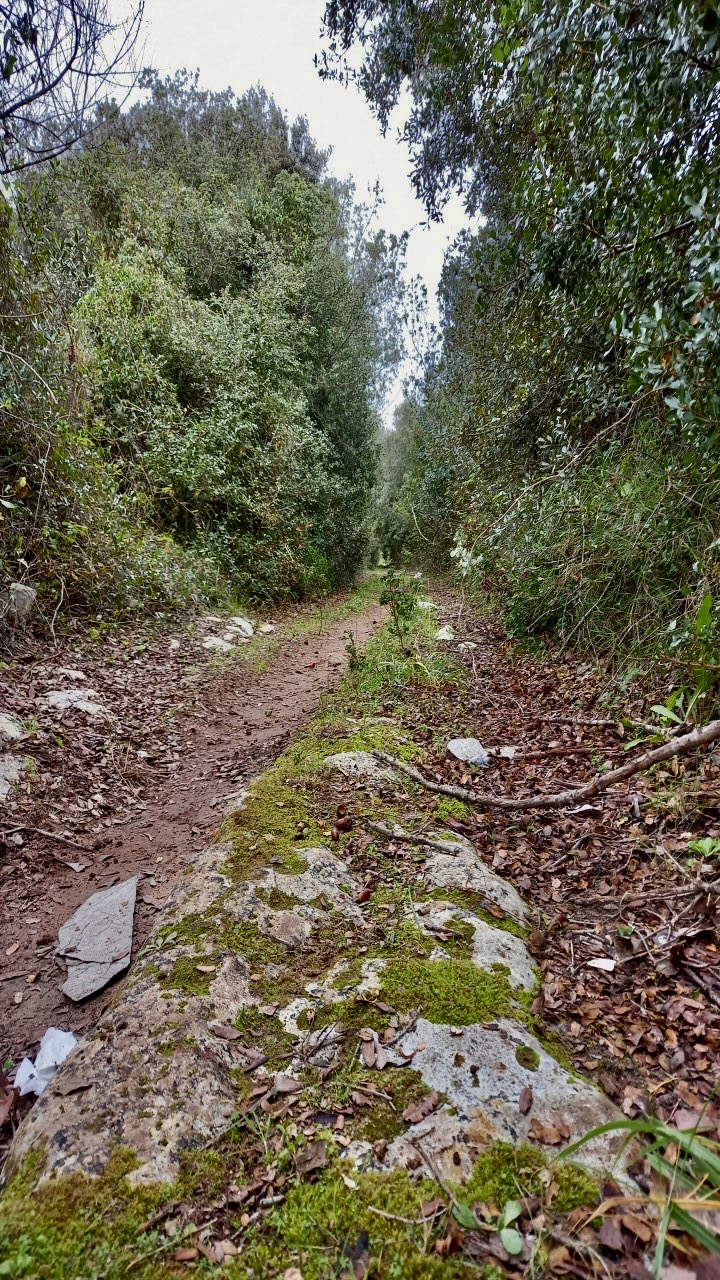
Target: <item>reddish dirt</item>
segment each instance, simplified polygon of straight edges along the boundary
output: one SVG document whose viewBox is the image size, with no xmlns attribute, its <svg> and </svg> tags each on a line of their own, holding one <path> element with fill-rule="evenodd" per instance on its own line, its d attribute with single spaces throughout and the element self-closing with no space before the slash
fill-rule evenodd
<svg viewBox="0 0 720 1280">
<path fill-rule="evenodd" d="M 133 951 L 141 947 L 183 867 L 216 833 L 226 800 L 270 764 L 313 712 L 322 694 L 334 685 L 347 664 L 344 635 L 350 626 L 360 647 L 386 613 L 376 606 L 334 622 L 315 621 L 305 633 L 292 635 L 296 617 L 226 663 L 202 648 L 202 631 L 192 625 L 173 628 L 181 647 L 170 648 L 170 632 L 134 629 L 92 644 L 84 636 L 51 652 L 36 647 L 0 670 L 0 708 L 26 720 L 33 714 L 40 726 L 9 749 L 34 759 L 35 769 L 0 806 L 0 1063 L 30 1053 L 49 1024 L 79 1033 L 95 1023 L 112 997 L 113 985 L 78 1006 L 62 994 L 65 968 L 52 958 L 58 929 L 90 894 L 134 875 L 139 876 Z M 60 713 L 47 710 L 46 691 L 79 684 L 61 669 L 84 673 L 84 686 L 97 692 L 107 714 L 100 718 L 74 709 Z M 53 840 L 37 833 L 33 827 L 53 832 Z"/>
</svg>

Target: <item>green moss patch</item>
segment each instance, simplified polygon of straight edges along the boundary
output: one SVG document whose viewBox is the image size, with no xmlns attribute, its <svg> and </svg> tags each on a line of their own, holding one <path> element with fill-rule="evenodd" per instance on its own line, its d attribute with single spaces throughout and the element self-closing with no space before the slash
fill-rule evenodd
<svg viewBox="0 0 720 1280">
<path fill-rule="evenodd" d="M 432 891 L 424 896 L 434 900 L 447 902 L 470 911 L 480 919 L 494 927 L 511 933 L 523 939 L 527 937 L 528 931 L 511 918 L 506 916 L 499 919 L 487 910 L 487 899 L 477 892 L 453 887 L 442 887 Z"/>
<path fill-rule="evenodd" d="M 370 1260 L 369 1275 L 404 1280 L 458 1280 L 469 1272 L 459 1256 L 443 1259 L 434 1253 L 434 1239 L 442 1234 L 441 1223 L 427 1230 L 420 1215 L 421 1203 L 437 1195 L 437 1185 L 428 1181 L 412 1182 L 404 1170 L 385 1174 L 353 1175 L 354 1188 L 347 1188 L 337 1170 L 328 1171 L 319 1182 L 293 1187 L 284 1205 L 267 1218 L 263 1232 L 243 1257 L 244 1266 L 263 1278 L 281 1275 L 290 1262 L 299 1267 L 304 1280 L 323 1280 L 342 1273 L 344 1248 L 356 1243 L 362 1231 L 367 1233 Z M 373 1212 L 373 1207 L 395 1217 L 387 1218 Z"/>
<path fill-rule="evenodd" d="M 463 1199 L 470 1203 L 481 1202 L 500 1209 L 511 1199 L 532 1195 L 543 1197 L 544 1187 L 539 1175 L 549 1166 L 541 1152 L 527 1145 L 514 1146 L 508 1143 L 498 1142 L 478 1157 L 470 1177 L 462 1191 Z M 553 1200 L 553 1209 L 559 1212 L 566 1212 L 581 1206 L 592 1206 L 598 1203 L 600 1196 L 599 1186 L 593 1177 L 578 1166 L 565 1161 L 558 1161 L 552 1165 L 553 1180 L 558 1188 Z"/>
<path fill-rule="evenodd" d="M 391 960 L 381 975 L 381 993 L 383 1000 L 400 1012 L 420 1008 L 423 1016 L 430 1022 L 458 1025 L 468 1025 L 499 1016 L 517 1016 L 517 1006 L 506 969 L 498 966 L 490 973 L 480 971 L 471 960 L 452 958 L 448 960 Z"/>
<path fill-rule="evenodd" d="M 516 1062 L 525 1069 L 534 1072 L 538 1070 L 540 1063 L 540 1058 L 537 1052 L 529 1046 L 523 1045 L 517 1048 L 515 1054 Z"/>
</svg>

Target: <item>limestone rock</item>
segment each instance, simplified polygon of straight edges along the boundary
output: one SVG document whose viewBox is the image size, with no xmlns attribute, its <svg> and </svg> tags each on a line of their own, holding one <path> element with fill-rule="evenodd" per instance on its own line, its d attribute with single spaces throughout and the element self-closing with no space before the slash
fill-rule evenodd
<svg viewBox="0 0 720 1280">
<path fill-rule="evenodd" d="M 106 711 L 99 700 L 99 694 L 94 690 L 82 688 L 49 691 L 45 696 L 48 706 L 53 709 L 62 712 L 72 709 L 92 715 L 102 714 Z"/>
<path fill-rule="evenodd" d="M 116 975 L 128 967 L 131 955 L 137 876 L 108 889 L 91 895 L 59 930 L 57 953 L 66 959 L 68 972 L 63 992 L 77 1002 L 101 989 Z"/>
<path fill-rule="evenodd" d="M 202 642 L 202 647 L 207 650 L 225 653 L 231 652 L 234 647 L 233 643 L 218 636 L 210 635 L 205 638 Z"/>
<path fill-rule="evenodd" d="M 335 769 L 349 779 L 355 781 L 362 781 L 377 785 L 380 789 L 384 789 L 388 781 L 397 781 L 397 775 L 391 767 L 382 764 L 368 751 L 353 751 L 340 753 L 326 757 L 324 762 L 325 766 Z"/>
<path fill-rule="evenodd" d="M 12 583 L 7 592 L 0 594 L 0 621 L 7 621 L 14 625 L 26 625 L 34 610 L 37 598 L 37 593 L 35 589 L 24 584 Z"/>
<path fill-rule="evenodd" d="M 19 780 L 26 768 L 26 762 L 24 758 L 7 754 L 0 755 L 0 799 L 4 799 L 8 795 L 12 785 Z"/>
<path fill-rule="evenodd" d="M 498 1140 L 519 1144 L 531 1140 L 531 1126 L 534 1119 L 544 1126 L 553 1126 L 558 1118 L 571 1134 L 563 1146 L 597 1126 L 623 1117 L 606 1096 L 584 1079 L 570 1075 L 523 1026 L 503 1017 L 492 1022 L 460 1028 L 434 1024 L 420 1017 L 415 1028 L 400 1039 L 397 1048 L 407 1053 L 423 1044 L 425 1048 L 414 1053 L 411 1059 L 397 1059 L 420 1074 L 429 1091 L 446 1094 L 448 1104 L 425 1123 L 414 1127 L 412 1136 L 421 1138 L 424 1146 L 437 1155 L 442 1169 L 453 1143 L 471 1147 L 483 1146 Z M 626 1135 L 614 1132 L 589 1142 L 576 1159 L 594 1169 L 610 1169 Z M 383 1168 L 405 1163 L 408 1139 L 402 1134 L 390 1144 Z M 523 1116 L 518 1107 L 521 1091 L 530 1085 L 534 1098 L 529 1113 Z M 452 1177 L 452 1165 L 457 1163 L 451 1159 L 447 1175 Z M 445 1112 L 445 1119 L 439 1124 L 439 1114 Z M 454 1109 L 455 1116 L 447 1116 L 448 1109 Z"/>
<path fill-rule="evenodd" d="M 437 840 L 423 869 L 423 878 L 428 888 L 457 888 L 477 892 L 496 905 L 521 925 L 527 917 L 527 908 L 514 886 L 484 865 L 469 840 L 461 836 L 451 840 Z"/>
<path fill-rule="evenodd" d="M 24 731 L 21 722 L 14 717 L 6 713 L 0 712 L 0 739 L 16 740 L 24 737 Z"/>
<path fill-rule="evenodd" d="M 223 816 L 228 817 L 240 812 L 244 809 L 248 793 L 245 788 L 236 794 L 228 798 L 223 811 Z"/>
<path fill-rule="evenodd" d="M 312 926 L 295 912 L 290 911 L 273 912 L 266 929 L 267 933 L 289 949 L 293 949 L 303 946 L 312 931 Z"/>
<path fill-rule="evenodd" d="M 247 638 L 251 638 L 254 634 L 254 629 L 252 623 L 247 619 L 243 617 L 231 617 L 228 621 L 233 629 L 239 634 Z"/>
<path fill-rule="evenodd" d="M 508 981 L 513 988 L 531 992 L 538 986 L 538 974 L 534 963 L 522 939 L 483 920 L 472 912 L 441 901 L 435 901 L 421 905 L 417 910 L 417 917 L 422 928 L 430 933 L 435 929 L 452 928 L 453 919 L 471 925 L 474 930 L 472 944 L 472 958 L 477 967 L 484 971 L 491 971 L 494 966 L 500 965 L 508 969 Z"/>
<path fill-rule="evenodd" d="M 447 750 L 453 757 L 461 761 L 469 763 L 479 767 L 485 767 L 489 762 L 489 755 L 487 750 L 476 737 L 451 739 L 447 744 Z"/>
</svg>

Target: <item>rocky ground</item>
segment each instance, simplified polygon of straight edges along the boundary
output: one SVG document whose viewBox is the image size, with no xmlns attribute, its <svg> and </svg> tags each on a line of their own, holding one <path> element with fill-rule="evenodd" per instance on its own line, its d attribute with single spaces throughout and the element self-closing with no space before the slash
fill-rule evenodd
<svg viewBox="0 0 720 1280">
<path fill-rule="evenodd" d="M 627 756 L 633 723 L 647 714 L 640 692 L 608 714 L 598 670 L 534 660 L 513 653 L 497 625 L 439 589 L 402 648 L 385 627 L 294 742 L 238 797 L 214 770 L 216 839 L 193 854 L 124 983 L 27 1117 L 13 1142 L 0 1228 L 13 1276 L 171 1276 L 224 1268 L 228 1274 L 299 1278 L 564 1275 L 709 1280 L 719 1272 L 675 1217 L 664 1258 L 654 1252 L 669 1197 L 641 1144 L 622 1151 L 628 1123 L 648 1117 L 667 1126 L 663 1158 L 694 1212 L 679 1153 L 690 1137 L 717 1141 L 716 1064 L 720 1033 L 717 951 L 716 762 L 710 757 L 675 762 L 582 806 L 511 813 L 466 804 L 431 789 L 442 782 L 506 796 L 558 791 Z M 451 758 L 448 739 L 473 735 L 489 750 L 482 769 Z M 419 786 L 374 751 L 419 768 L 431 787 Z M 602 1124 L 611 1126 L 563 1159 L 559 1153 Z"/>
<path fill-rule="evenodd" d="M 356 592 L 331 601 L 323 608 L 293 609 L 258 624 L 250 640 L 217 615 L 164 625 L 149 623 L 118 629 L 100 626 L 61 638 L 56 646 L 16 634 L 0 666 L 0 777 L 11 768 L 18 781 L 0 800 L 0 1062 L 15 1062 L 35 1049 L 46 1027 L 54 1023 L 76 1032 L 92 1027 L 111 997 L 110 991 L 78 1006 L 61 993 L 66 971 L 54 958 L 58 929 L 90 894 L 138 876 L 133 955 L 143 945 L 184 866 L 213 837 L 227 799 L 272 761 L 347 665 L 345 630 L 350 629 L 361 644 L 383 617 L 376 582 L 368 581 Z"/>
</svg>

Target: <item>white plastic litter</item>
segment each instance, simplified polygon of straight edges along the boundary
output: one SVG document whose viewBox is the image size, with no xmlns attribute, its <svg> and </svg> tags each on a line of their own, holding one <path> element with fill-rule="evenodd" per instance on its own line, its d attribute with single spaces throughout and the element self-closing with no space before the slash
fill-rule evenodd
<svg viewBox="0 0 720 1280">
<path fill-rule="evenodd" d="M 263 623 L 258 627 L 258 631 L 262 634 L 269 634 L 275 631 L 275 627 L 273 624 L 267 623 Z"/>
<path fill-rule="evenodd" d="M 431 610 L 435 609 L 439 607 L 436 603 L 431 600 L 417 600 L 417 607 L 423 610 Z"/>
<path fill-rule="evenodd" d="M 447 751 L 458 760 L 480 767 L 486 766 L 489 761 L 489 753 L 476 738 L 460 738 L 451 740 L 447 744 Z"/>
<path fill-rule="evenodd" d="M 75 1036 L 70 1032 L 66 1032 L 54 1027 L 49 1027 L 43 1035 L 34 1064 L 27 1057 L 22 1060 L 16 1071 L 14 1085 L 22 1096 L 32 1093 L 38 1095 L 42 1094 L 59 1066 L 68 1056 L 77 1043 Z"/>
<path fill-rule="evenodd" d="M 435 634 L 435 640 L 453 640 L 455 634 L 450 626 L 445 625 L 439 629 Z"/>
</svg>

